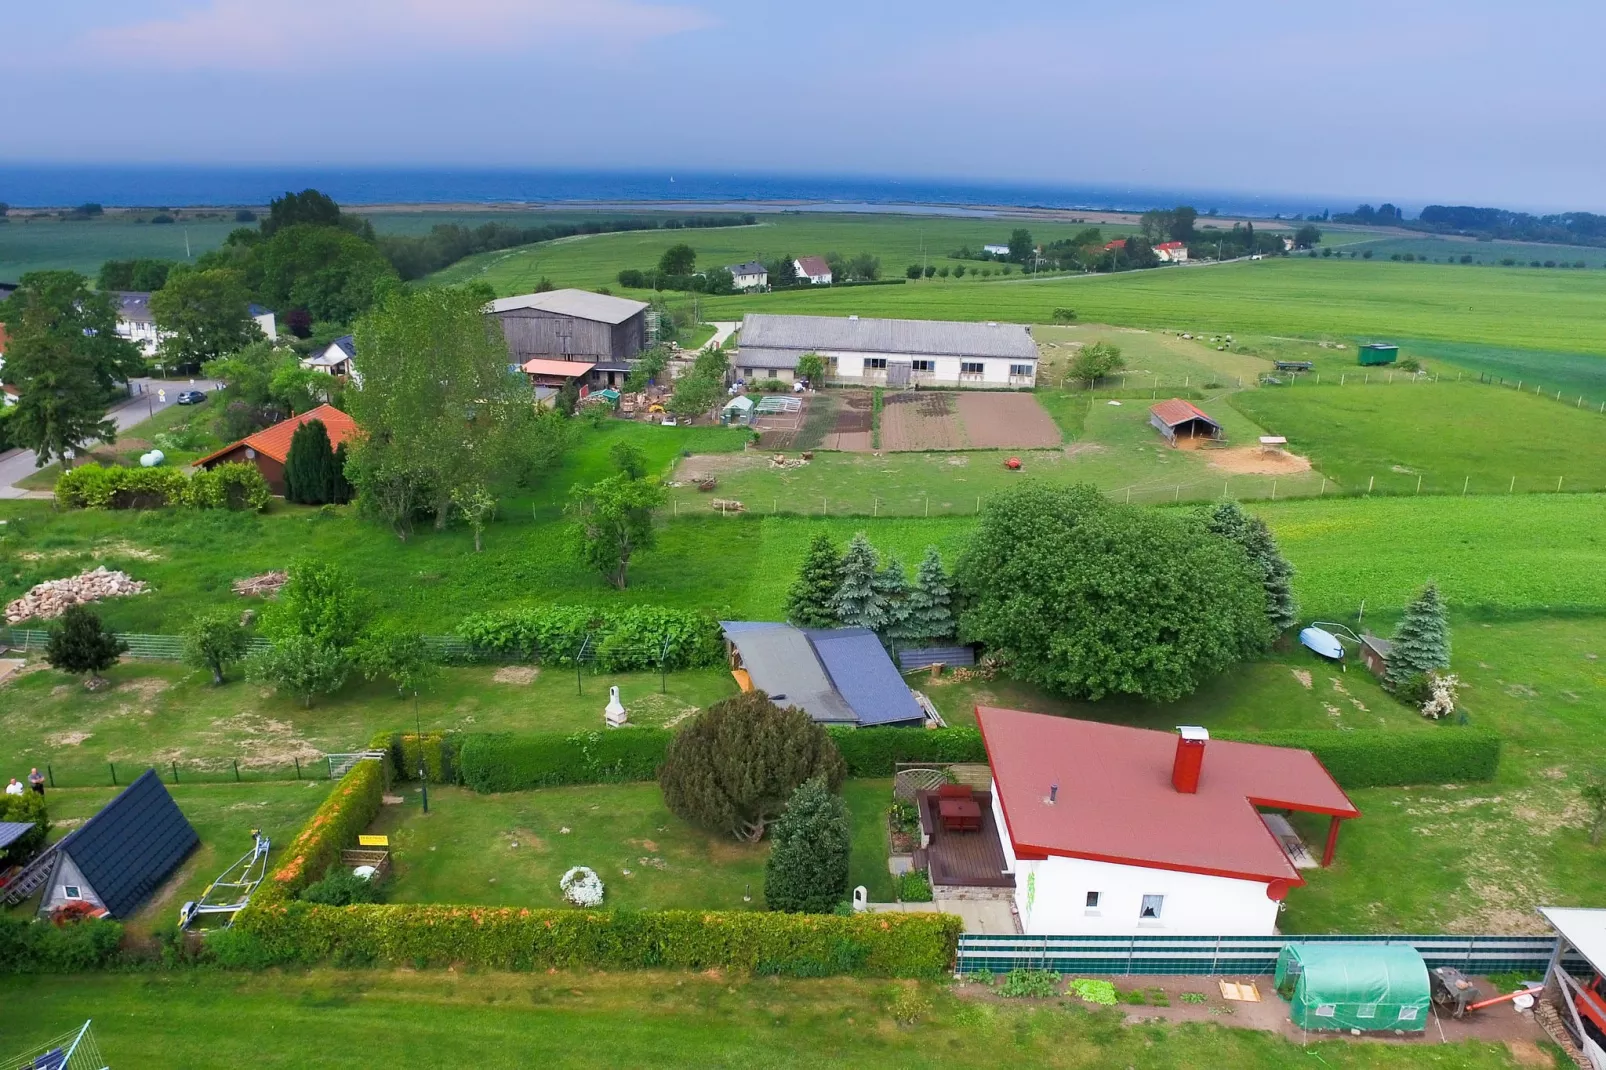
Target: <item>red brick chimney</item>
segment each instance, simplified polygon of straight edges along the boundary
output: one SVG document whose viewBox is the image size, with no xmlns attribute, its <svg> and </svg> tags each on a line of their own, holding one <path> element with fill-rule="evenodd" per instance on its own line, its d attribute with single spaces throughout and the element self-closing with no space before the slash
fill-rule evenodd
<svg viewBox="0 0 1606 1070">
<path fill-rule="evenodd" d="M 1173 786 L 1178 793 L 1191 794 L 1197 793 L 1204 754 L 1209 735 L 1205 728 L 1194 726 L 1180 726 L 1174 760 L 1172 775 Z"/>
</svg>

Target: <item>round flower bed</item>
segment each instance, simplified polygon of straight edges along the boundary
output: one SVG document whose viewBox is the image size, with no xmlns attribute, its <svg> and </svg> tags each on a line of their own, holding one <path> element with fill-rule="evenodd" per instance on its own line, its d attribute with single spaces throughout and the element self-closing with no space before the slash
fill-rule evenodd
<svg viewBox="0 0 1606 1070">
<path fill-rule="evenodd" d="M 604 897 L 604 885 L 596 873 L 588 867 L 578 865 L 568 870 L 560 880 L 560 887 L 566 899 L 575 906 L 584 907 L 596 907 L 601 905 Z"/>
</svg>

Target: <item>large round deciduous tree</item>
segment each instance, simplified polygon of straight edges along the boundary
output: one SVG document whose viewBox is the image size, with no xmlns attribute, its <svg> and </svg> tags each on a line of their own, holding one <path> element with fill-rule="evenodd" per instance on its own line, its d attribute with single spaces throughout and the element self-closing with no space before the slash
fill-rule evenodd
<svg viewBox="0 0 1606 1070">
<path fill-rule="evenodd" d="M 798 787 L 811 778 L 820 777 L 832 792 L 839 788 L 847 767 L 825 729 L 796 707 L 779 708 L 763 691 L 752 691 L 715 703 L 688 723 L 670 742 L 659 777 L 667 807 L 685 821 L 750 842 L 761 840 L 768 825 L 779 816 Z"/>
<path fill-rule="evenodd" d="M 1129 694 L 1168 702 L 1192 693 L 1204 679 L 1264 650 L 1271 638 L 1261 578 L 1238 545 L 1209 531 L 1197 517 L 1110 503 L 1095 488 L 1028 482 L 991 501 L 959 562 L 955 577 L 966 606 L 959 623 L 962 640 L 984 644 L 1015 675 L 1076 698 L 1097 699 L 1109 694 Z"/>
</svg>

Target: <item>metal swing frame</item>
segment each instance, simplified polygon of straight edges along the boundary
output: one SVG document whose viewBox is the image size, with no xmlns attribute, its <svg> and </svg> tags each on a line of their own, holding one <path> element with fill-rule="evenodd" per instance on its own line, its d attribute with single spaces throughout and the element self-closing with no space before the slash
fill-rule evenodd
<svg viewBox="0 0 1606 1070">
<path fill-rule="evenodd" d="M 226 914 L 228 919 L 224 927 L 232 926 L 235 914 L 249 903 L 252 894 L 265 877 L 271 842 L 261 831 L 253 829 L 253 847 L 206 888 L 198 900 L 185 902 L 180 910 L 180 930 L 187 929 L 202 916 Z"/>
</svg>

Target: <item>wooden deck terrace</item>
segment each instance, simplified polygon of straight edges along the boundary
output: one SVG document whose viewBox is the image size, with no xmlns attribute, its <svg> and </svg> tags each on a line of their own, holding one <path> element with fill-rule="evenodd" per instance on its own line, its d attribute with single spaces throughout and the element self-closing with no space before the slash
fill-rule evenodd
<svg viewBox="0 0 1606 1070">
<path fill-rule="evenodd" d="M 990 791 L 976 791 L 973 796 L 981 810 L 981 828 L 975 831 L 949 831 L 943 827 L 938 811 L 938 792 L 919 791 L 916 800 L 926 846 L 915 853 L 916 868 L 927 867 L 932 885 L 1001 888 L 1014 888 L 1014 875 L 1005 873 L 1006 861 L 1001 847 L 1000 832 L 995 822 Z"/>
</svg>

